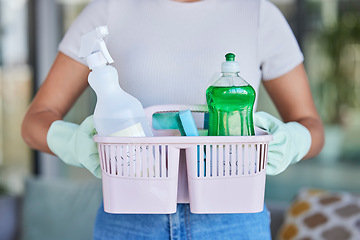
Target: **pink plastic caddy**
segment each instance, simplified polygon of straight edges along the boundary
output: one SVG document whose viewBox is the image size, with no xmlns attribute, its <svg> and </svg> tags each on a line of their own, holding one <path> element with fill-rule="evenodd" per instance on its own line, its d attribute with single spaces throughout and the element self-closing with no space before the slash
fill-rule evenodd
<svg viewBox="0 0 360 240">
<path fill-rule="evenodd" d="M 181 137 L 179 130 L 153 130 L 155 137 L 106 137 L 94 136 L 94 141 L 98 143 L 100 162 L 102 170 L 102 175 L 104 210 L 109 213 L 158 214 L 175 213 L 177 203 L 190 203 L 190 212 L 195 213 L 244 213 L 259 212 L 263 210 L 265 186 L 268 144 L 272 136 L 256 128 L 256 136 L 211 136 Z M 151 127 L 153 114 L 163 112 L 174 112 L 189 109 L 194 113 L 202 113 L 207 112 L 207 105 L 161 105 L 145 108 Z M 180 153 L 185 151 L 185 155 Z"/>
</svg>

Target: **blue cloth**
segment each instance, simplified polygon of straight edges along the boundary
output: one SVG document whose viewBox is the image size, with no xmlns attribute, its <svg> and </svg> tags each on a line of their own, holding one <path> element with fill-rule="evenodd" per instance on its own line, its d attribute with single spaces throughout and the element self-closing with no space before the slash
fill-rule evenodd
<svg viewBox="0 0 360 240">
<path fill-rule="evenodd" d="M 271 239 L 270 226 L 270 216 L 268 211 L 265 206 L 263 211 L 259 213 L 239 214 L 194 214 L 190 213 L 189 204 L 178 204 L 176 213 L 172 214 L 111 214 L 103 212 L 103 206 L 101 206 L 98 212 L 95 225 L 94 236 L 94 240 L 118 240 L 122 239 L 131 240 L 145 240 L 182 239 L 207 240 L 211 239 L 234 240 L 266 240 Z"/>
</svg>

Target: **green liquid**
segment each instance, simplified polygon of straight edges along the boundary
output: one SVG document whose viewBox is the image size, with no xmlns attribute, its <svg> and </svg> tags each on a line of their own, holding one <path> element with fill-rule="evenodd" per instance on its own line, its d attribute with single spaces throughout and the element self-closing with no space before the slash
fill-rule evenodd
<svg viewBox="0 0 360 240">
<path fill-rule="evenodd" d="M 206 94 L 207 103 L 209 108 L 209 136 L 242 136 L 255 135 L 253 120 L 253 107 L 256 95 L 254 89 L 249 85 L 245 86 L 237 86 L 227 87 L 211 86 L 207 89 Z"/>
</svg>

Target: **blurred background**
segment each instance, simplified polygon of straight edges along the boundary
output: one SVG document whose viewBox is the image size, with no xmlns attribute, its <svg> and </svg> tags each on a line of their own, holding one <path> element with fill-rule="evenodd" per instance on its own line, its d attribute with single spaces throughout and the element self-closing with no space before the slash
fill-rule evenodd
<svg viewBox="0 0 360 240">
<path fill-rule="evenodd" d="M 301 162 L 295 166 L 291 166 L 287 171 L 277 176 L 267 178 L 266 193 L 266 201 L 289 204 L 301 188 L 306 187 L 346 191 L 360 193 L 359 175 L 360 169 L 360 0 L 273 0 L 288 20 L 297 38 L 305 57 L 305 64 L 315 101 L 325 125 L 326 137 L 326 144 L 320 155 L 314 159 Z M 89 0 L 0 0 L 0 210 L 1 212 L 1 199 L 18 198 L 26 195 L 27 184 L 32 177 L 39 176 L 49 182 L 60 180 L 73 181 L 74 183 L 94 181 L 93 177 L 86 170 L 67 166 L 55 157 L 31 150 L 26 146 L 21 137 L 20 128 L 23 117 L 32 98 L 42 83 L 57 53 L 57 46 L 64 33 Z M 81 97 L 66 117 L 66 120 L 79 123 L 93 111 L 96 99 L 92 91 L 88 89 Z M 263 88 L 261 88 L 258 110 L 263 110 L 279 116 Z M 0 212 L 0 228 L 2 226 Z"/>
</svg>

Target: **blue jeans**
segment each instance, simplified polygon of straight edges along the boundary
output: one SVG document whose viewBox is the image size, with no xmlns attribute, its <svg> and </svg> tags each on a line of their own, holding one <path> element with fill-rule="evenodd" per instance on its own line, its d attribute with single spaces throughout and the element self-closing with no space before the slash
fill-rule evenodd
<svg viewBox="0 0 360 240">
<path fill-rule="evenodd" d="M 120 239 L 133 240 L 143 240 L 147 239 L 151 240 L 176 239 L 191 239 L 200 240 L 204 239 L 239 240 L 266 240 L 271 239 L 270 226 L 270 218 L 269 213 L 265 206 L 263 211 L 259 213 L 237 214 L 192 214 L 189 208 L 189 204 L 178 204 L 176 213 L 172 214 L 111 214 L 104 212 L 102 205 L 98 212 L 95 225 L 94 236 L 94 240 L 116 240 Z"/>
</svg>

